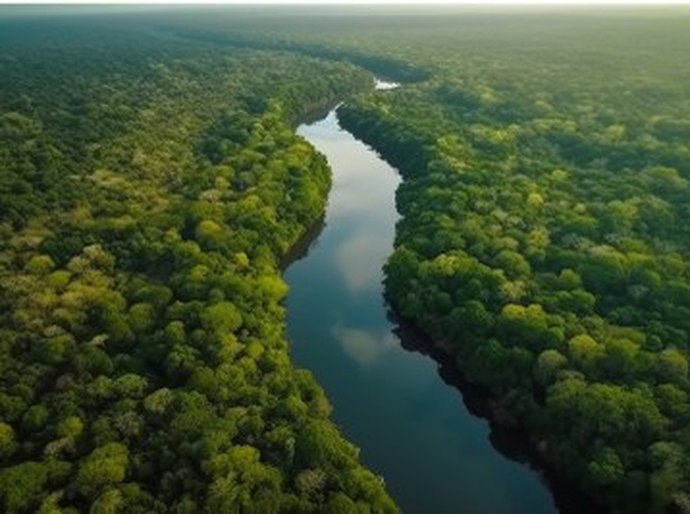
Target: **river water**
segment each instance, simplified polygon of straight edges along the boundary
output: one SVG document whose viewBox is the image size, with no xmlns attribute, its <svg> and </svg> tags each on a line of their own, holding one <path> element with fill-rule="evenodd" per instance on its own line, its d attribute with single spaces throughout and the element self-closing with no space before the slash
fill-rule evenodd
<svg viewBox="0 0 690 514">
<path fill-rule="evenodd" d="M 439 373 L 439 365 L 426 355 L 405 349 L 411 346 L 383 301 L 382 266 L 392 251 L 396 220 L 395 191 L 400 181 L 399 174 L 372 150 L 340 127 L 334 109 L 322 120 L 300 126 L 297 132 L 327 157 L 333 172 L 333 184 L 322 229 L 303 256 L 288 267 L 284 276 L 291 289 L 287 298 L 288 330 L 295 365 L 311 370 L 326 392 L 334 408 L 333 417 L 347 438 L 360 447 L 363 463 L 384 477 L 388 491 L 407 514 L 544 514 L 556 512 L 552 495 L 537 473 L 528 466 L 508 459 L 491 444 L 489 422 L 470 413 L 459 391 L 445 383 Z M 378 82 L 381 95 L 395 84 Z"/>
</svg>

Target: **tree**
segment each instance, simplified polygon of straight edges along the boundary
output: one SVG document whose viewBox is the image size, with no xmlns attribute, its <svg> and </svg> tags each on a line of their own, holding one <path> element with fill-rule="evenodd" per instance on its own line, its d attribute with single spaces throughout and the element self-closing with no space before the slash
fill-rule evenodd
<svg viewBox="0 0 690 514">
<path fill-rule="evenodd" d="M 687 358 L 681 352 L 674 348 L 667 348 L 661 352 L 657 360 L 657 372 L 659 377 L 662 381 L 675 382 L 684 385 L 687 381 L 689 368 Z"/>
<path fill-rule="evenodd" d="M 45 275 L 54 270 L 55 264 L 49 255 L 36 255 L 29 260 L 26 265 L 25 268 L 28 273 L 35 275 Z"/>
<path fill-rule="evenodd" d="M 0 459 L 5 459 L 11 456 L 16 449 L 16 445 L 14 431 L 11 426 L 3 422 L 0 422 Z"/>
<path fill-rule="evenodd" d="M 534 372 L 535 378 L 541 385 L 546 386 L 555 381 L 560 370 L 567 366 L 568 362 L 568 359 L 556 350 L 550 349 L 544 351 L 538 356 Z"/>
<path fill-rule="evenodd" d="M 623 479 L 625 475 L 625 469 L 617 453 L 611 448 L 606 447 L 596 451 L 592 459 L 588 465 L 589 478 L 593 481 L 595 486 L 601 488 L 605 487 L 610 488 L 619 484 Z"/>
<path fill-rule="evenodd" d="M 595 374 L 599 361 L 605 356 L 605 347 L 599 343 L 590 336 L 586 334 L 580 334 L 570 339 L 568 343 L 568 351 L 570 358 L 577 367 L 587 374 Z"/>
<path fill-rule="evenodd" d="M 72 441 L 76 440 L 81 434 L 84 428 L 84 424 L 80 418 L 76 416 L 69 416 L 61 421 L 58 425 L 56 430 L 58 435 L 62 437 L 66 438 Z"/>
<path fill-rule="evenodd" d="M 230 302 L 224 301 L 208 307 L 201 313 L 201 322 L 205 329 L 216 332 L 232 332 L 239 328 L 242 323 L 242 316 L 236 307 Z"/>
<path fill-rule="evenodd" d="M 129 453 L 127 447 L 119 443 L 109 443 L 92 451 L 79 466 L 75 484 L 80 494 L 89 498 L 95 498 L 105 487 L 118 484 L 124 481 L 129 461 Z"/>
<path fill-rule="evenodd" d="M 51 481 L 61 482 L 69 472 L 70 466 L 67 462 L 54 461 L 36 462 L 29 461 L 4 469 L 0 474 L 0 496 L 3 500 L 6 512 L 12 513 L 25 511 L 37 506 L 41 497 L 45 494 L 44 487 Z"/>
<path fill-rule="evenodd" d="M 196 237 L 202 247 L 210 249 L 219 249 L 223 248 L 227 234 L 227 230 L 213 220 L 203 220 L 198 225 L 196 229 Z"/>
</svg>

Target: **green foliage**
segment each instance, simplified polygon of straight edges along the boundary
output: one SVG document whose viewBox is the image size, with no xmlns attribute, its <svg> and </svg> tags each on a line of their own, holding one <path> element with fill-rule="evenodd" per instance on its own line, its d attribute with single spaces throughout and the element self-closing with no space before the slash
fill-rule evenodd
<svg viewBox="0 0 690 514">
<path fill-rule="evenodd" d="M 75 482 L 76 487 L 79 493 L 87 497 L 95 497 L 107 486 L 116 485 L 124 480 L 129 460 L 127 447 L 118 443 L 109 443 L 94 450 L 80 463 Z"/>
<path fill-rule="evenodd" d="M 70 470 L 70 465 L 64 462 L 48 460 L 43 462 L 35 462 L 29 461 L 6 468 L 0 474 L 0 494 L 6 512 L 10 513 L 28 511 L 37 506 L 41 498 L 45 495 L 44 488 L 54 483 L 59 483 L 64 480 Z"/>
<path fill-rule="evenodd" d="M 485 387 L 495 398 L 501 421 L 527 427 L 545 462 L 613 512 L 649 512 L 684 511 L 690 489 L 690 467 L 681 468 L 690 454 L 690 419 L 684 403 L 690 392 L 688 361 L 690 350 L 690 242 L 688 190 L 690 146 L 687 139 L 690 87 L 679 42 L 689 43 L 686 16 L 661 11 L 653 13 L 581 13 L 566 17 L 551 13 L 487 18 L 471 13 L 448 15 L 427 26 L 412 22 L 389 42 L 353 23 L 328 43 L 319 33 L 309 38 L 330 45 L 373 50 L 431 71 L 430 79 L 391 91 L 363 94 L 337 111 L 342 124 L 399 168 L 404 179 L 397 193 L 399 221 L 395 249 L 386 266 L 386 291 L 393 305 L 455 355 L 467 378 Z"/>
<path fill-rule="evenodd" d="M 232 332 L 238 329 L 242 323 L 242 318 L 237 308 L 231 302 L 222 302 L 206 308 L 202 313 L 200 317 L 202 325 L 207 331 Z"/>
<path fill-rule="evenodd" d="M 4 459 L 10 456 L 14 451 L 16 447 L 14 431 L 12 427 L 6 423 L 0 422 L 0 458 Z"/>
<path fill-rule="evenodd" d="M 353 66 L 275 52 L 240 50 L 178 38 L 147 24 L 131 28 L 128 21 L 82 24 L 67 16 L 60 23 L 0 20 L 0 211 L 0 508 L 4 512 L 256 512 L 320 512 L 328 505 L 343 503 L 367 512 L 396 511 L 380 481 L 354 488 L 343 477 L 362 467 L 328 418 L 329 408 L 323 392 L 309 375 L 292 368 L 284 335 L 284 299 L 287 289 L 278 272 L 285 253 L 322 214 L 330 182 L 326 161 L 291 129 L 297 117 L 371 85 L 371 76 Z M 308 426 L 318 423 L 328 435 L 329 451 L 297 455 Z"/>
<path fill-rule="evenodd" d="M 386 266 L 386 288 L 393 305 L 453 352 L 468 378 L 491 391 L 504 419 L 529 430 L 548 463 L 614 512 L 690 511 L 690 425 L 688 359 L 690 348 L 689 185 L 690 81 L 683 63 L 688 41 L 687 18 L 670 11 L 643 18 L 638 14 L 538 14 L 484 19 L 482 14 L 445 13 L 421 24 L 415 17 L 319 16 L 266 26 L 257 18 L 217 14 L 139 18 L 136 23 L 0 22 L 0 307 L 0 495 L 6 512 L 75 510 L 153 512 L 395 512 L 379 480 L 357 463 L 357 452 L 328 422 L 329 402 L 309 374 L 292 369 L 282 335 L 284 286 L 277 265 L 298 236 L 320 216 L 330 183 L 325 160 L 291 131 L 298 118 L 366 87 L 371 77 L 346 61 L 398 79 L 425 79 L 395 91 L 364 94 L 338 111 L 342 123 L 388 158 L 404 175 L 396 201 L 401 215 L 394 252 Z"/>
</svg>

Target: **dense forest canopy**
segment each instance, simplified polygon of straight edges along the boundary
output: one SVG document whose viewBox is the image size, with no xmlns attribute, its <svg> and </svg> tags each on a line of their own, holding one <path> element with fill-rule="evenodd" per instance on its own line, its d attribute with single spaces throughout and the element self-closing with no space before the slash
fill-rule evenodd
<svg viewBox="0 0 690 514">
<path fill-rule="evenodd" d="M 690 19 L 685 12 L 679 17 L 549 17 L 512 19 L 480 16 L 446 22 L 455 32 L 443 31 L 443 23 L 407 30 L 399 45 L 385 37 L 358 44 L 381 51 L 429 70 L 431 79 L 390 93 L 363 96 L 340 110 L 341 122 L 398 166 L 405 178 L 397 197 L 403 220 L 398 224 L 396 249 L 387 266 L 387 290 L 392 303 L 404 315 L 414 320 L 455 356 L 467 378 L 491 391 L 498 422 L 528 430 L 544 461 L 608 509 L 615 512 L 690 512 L 690 415 L 688 369 L 690 334 L 690 250 L 688 233 L 690 160 L 690 67 L 683 54 L 690 43 Z"/>
<path fill-rule="evenodd" d="M 0 359 L 0 499 L 2 512 L 333 512 L 397 512 L 379 478 L 358 464 L 357 449 L 342 438 L 329 419 L 329 400 L 308 372 L 291 367 L 284 332 L 283 298 L 287 288 L 278 273 L 278 261 L 304 231 L 320 217 L 331 179 L 324 159 L 293 133 L 292 123 L 303 114 L 372 85 L 372 76 L 350 65 L 264 51 L 220 49 L 117 24 L 110 28 L 74 22 L 55 23 L 33 21 L 5 23 L 0 30 Z"/>
<path fill-rule="evenodd" d="M 322 212 L 329 185 L 327 163 L 291 130 L 302 115 L 354 93 L 361 93 L 338 111 L 342 123 L 399 168 L 404 178 L 396 199 L 401 214 L 395 250 L 385 268 L 389 301 L 454 356 L 467 378 L 490 392 L 496 421 L 528 432 L 544 463 L 612 512 L 690 512 L 690 233 L 686 221 L 690 215 L 690 12 L 684 9 L 491 13 L 412 9 L 402 12 L 342 10 L 201 10 L 53 19 L 17 16 L 0 22 L 0 495 L 6 512 L 81 510 L 256 512 L 396 512 L 379 479 L 358 464 L 356 449 L 339 435 L 329 418 L 328 399 L 307 372 L 291 367 L 281 304 L 287 290 L 278 273 L 278 261 Z M 370 93 L 371 72 L 406 83 L 399 90 Z"/>
</svg>

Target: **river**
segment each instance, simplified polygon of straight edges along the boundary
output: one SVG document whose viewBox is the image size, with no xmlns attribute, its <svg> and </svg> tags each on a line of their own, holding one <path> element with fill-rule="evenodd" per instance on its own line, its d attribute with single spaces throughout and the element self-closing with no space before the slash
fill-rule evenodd
<svg viewBox="0 0 690 514">
<path fill-rule="evenodd" d="M 439 364 L 430 357 L 404 348 L 413 348 L 383 300 L 382 266 L 392 250 L 396 223 L 395 192 L 400 180 L 398 173 L 367 146 L 340 127 L 334 109 L 324 119 L 299 126 L 298 133 L 326 156 L 333 171 L 333 182 L 323 226 L 301 258 L 292 263 L 284 274 L 290 290 L 286 303 L 293 360 L 297 366 L 311 370 L 334 406 L 333 417 L 346 437 L 360 447 L 362 462 L 384 478 L 388 490 L 406 514 L 544 514 L 557 512 L 551 493 L 536 471 L 524 464 L 508 459 L 491 444 L 489 422 L 471 413 L 457 388 L 448 385 L 439 374 Z M 378 94 L 388 94 L 395 84 L 377 82 Z"/>
</svg>

